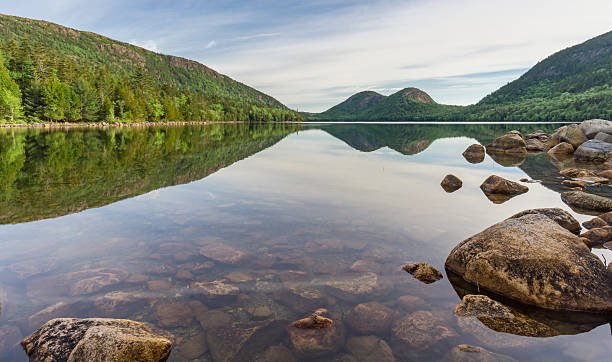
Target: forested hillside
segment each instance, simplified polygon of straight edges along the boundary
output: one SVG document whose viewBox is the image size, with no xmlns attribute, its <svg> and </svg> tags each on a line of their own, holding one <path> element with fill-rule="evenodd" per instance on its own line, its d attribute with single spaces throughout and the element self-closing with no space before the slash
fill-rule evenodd
<svg viewBox="0 0 612 362">
<path fill-rule="evenodd" d="M 275 99 L 200 64 L 186 59 L 153 53 L 142 48 L 119 42 L 91 33 L 78 31 L 47 22 L 0 15 L 0 119 L 7 121 L 253 121 L 275 121 L 298 120 L 301 116 L 287 108 Z"/>
</svg>

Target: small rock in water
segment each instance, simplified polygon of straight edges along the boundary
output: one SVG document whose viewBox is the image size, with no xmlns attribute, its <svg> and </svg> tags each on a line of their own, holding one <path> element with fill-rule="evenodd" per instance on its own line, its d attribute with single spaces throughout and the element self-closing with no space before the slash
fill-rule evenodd
<svg viewBox="0 0 612 362">
<path fill-rule="evenodd" d="M 606 226 L 598 228 L 593 228 L 580 236 L 589 240 L 589 247 L 592 247 L 602 245 L 608 242 L 612 241 L 612 226 Z"/>
<path fill-rule="evenodd" d="M 148 288 L 149 290 L 154 291 L 163 291 L 170 290 L 173 286 L 171 282 L 167 280 L 161 279 L 163 280 L 152 280 L 147 282 Z"/>
<path fill-rule="evenodd" d="M 294 322 L 293 327 L 301 329 L 322 329 L 329 328 L 333 325 L 333 321 L 328 318 L 323 316 L 323 314 L 327 314 L 328 312 L 326 309 L 322 308 L 315 311 L 314 313 L 307 317 Z"/>
<path fill-rule="evenodd" d="M 326 328 L 298 328 L 291 324 L 287 328 L 293 348 L 297 355 L 303 358 L 314 358 L 336 353 L 344 347 L 345 341 L 344 327 L 340 321 L 334 321 L 331 325 Z"/>
<path fill-rule="evenodd" d="M 519 180 L 520 182 L 527 183 L 539 183 L 542 181 L 530 179 L 526 178 L 523 178 Z"/>
<path fill-rule="evenodd" d="M 599 217 L 596 217 L 583 223 L 584 228 L 588 229 L 601 228 L 609 225 L 606 221 Z"/>
<path fill-rule="evenodd" d="M 180 354 L 184 357 L 190 359 L 195 359 L 208 351 L 208 347 L 205 333 L 201 332 L 197 334 L 186 339 L 179 347 Z"/>
<path fill-rule="evenodd" d="M 483 192 L 487 195 L 495 194 L 508 195 L 516 195 L 525 193 L 529 190 L 527 187 L 515 182 L 507 180 L 501 177 L 494 175 L 492 175 L 484 181 L 480 187 Z"/>
<path fill-rule="evenodd" d="M 432 266 L 425 262 L 418 263 L 414 263 L 406 264 L 403 268 L 404 270 L 412 275 L 417 279 L 422 282 L 426 284 L 430 284 L 435 282 L 443 278 L 443 275 L 436 269 Z"/>
<path fill-rule="evenodd" d="M 445 177 L 441 183 L 441 187 L 448 193 L 451 193 L 456 191 L 460 189 L 463 185 L 461 180 L 457 177 L 451 174 L 446 176 Z"/>
<path fill-rule="evenodd" d="M 539 140 L 540 139 L 528 139 L 526 142 L 526 149 L 531 152 L 545 152 L 549 150 L 549 146 L 545 143 Z"/>
<path fill-rule="evenodd" d="M 575 180 L 564 180 L 562 183 L 563 185 L 573 189 L 573 188 L 577 188 L 582 189 L 586 187 L 587 182 L 583 181 Z"/>
<path fill-rule="evenodd" d="M 482 163 L 485 157 L 485 150 L 483 146 L 479 144 L 474 144 L 470 146 L 469 146 L 462 154 L 467 161 L 473 164 Z"/>
<path fill-rule="evenodd" d="M 158 321 L 158 325 L 164 327 L 169 327 L 188 326 L 193 320 L 193 311 L 187 303 L 181 302 L 161 302 L 156 305 L 156 316 Z"/>
<path fill-rule="evenodd" d="M 569 178 L 573 179 L 580 178 L 597 176 L 596 173 L 590 170 L 585 169 L 573 168 L 567 168 L 560 171 L 558 172 L 562 175 Z"/>
<path fill-rule="evenodd" d="M 612 178 L 612 170 L 607 170 L 600 172 L 596 175 L 600 177 L 607 178 L 609 180 L 611 180 Z"/>
</svg>

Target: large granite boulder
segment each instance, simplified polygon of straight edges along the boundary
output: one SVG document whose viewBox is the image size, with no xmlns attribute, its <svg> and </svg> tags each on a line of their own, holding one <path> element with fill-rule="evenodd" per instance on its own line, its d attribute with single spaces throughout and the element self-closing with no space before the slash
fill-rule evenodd
<svg viewBox="0 0 612 362">
<path fill-rule="evenodd" d="M 537 214 L 529 214 L 521 217 L 509 219 L 494 225 L 480 233 L 465 240 L 455 247 L 446 260 L 447 269 L 459 275 L 466 281 L 483 289 L 523 303 L 553 310 L 566 310 L 596 312 L 612 312 L 612 274 L 607 272 L 602 262 L 590 251 L 581 238 L 568 231 L 545 215 Z"/>
<path fill-rule="evenodd" d="M 531 152 L 545 152 L 549 150 L 549 146 L 545 143 L 536 138 L 531 138 L 533 139 L 528 139 L 526 142 L 526 149 Z"/>
<path fill-rule="evenodd" d="M 569 191 L 561 194 L 561 198 L 563 202 L 580 212 L 588 212 L 603 213 L 612 211 L 612 199 L 597 195 L 591 194 L 581 191 Z"/>
<path fill-rule="evenodd" d="M 593 139 L 586 142 L 582 144 L 578 147 L 574 153 L 574 158 L 576 161 L 591 162 L 604 162 L 609 161 L 612 157 L 612 144 L 602 141 Z"/>
<path fill-rule="evenodd" d="M 552 138 L 560 143 L 562 142 L 566 142 L 570 144 L 575 148 L 579 147 L 582 144 L 588 140 L 582 131 L 579 124 L 571 124 L 566 126 L 561 127 L 553 133 Z"/>
<path fill-rule="evenodd" d="M 487 153 L 507 153 L 522 154 L 526 154 L 527 152 L 526 144 L 520 132 L 516 131 L 510 131 L 504 135 L 495 139 L 489 144 L 486 147 Z"/>
<path fill-rule="evenodd" d="M 31 361 L 67 361 L 71 362 L 82 361 L 128 361 L 149 362 L 165 361 L 170 354 L 172 346 L 171 335 L 156 330 L 151 326 L 134 321 L 117 319 L 84 319 L 62 318 L 49 321 L 31 335 L 25 339 L 21 343 Z"/>
<path fill-rule="evenodd" d="M 557 208 L 541 208 L 537 209 L 531 209 L 520 212 L 510 217 L 509 219 L 514 219 L 519 218 L 525 215 L 532 214 L 540 214 L 548 217 L 555 222 L 561 226 L 574 234 L 580 234 L 581 228 L 580 223 L 570 214 L 564 210 Z"/>
<path fill-rule="evenodd" d="M 579 126 L 580 129 L 585 136 L 590 139 L 594 138 L 598 133 L 612 134 L 612 122 L 607 120 L 599 119 L 594 119 L 592 120 L 587 120 L 582 122 Z"/>
</svg>

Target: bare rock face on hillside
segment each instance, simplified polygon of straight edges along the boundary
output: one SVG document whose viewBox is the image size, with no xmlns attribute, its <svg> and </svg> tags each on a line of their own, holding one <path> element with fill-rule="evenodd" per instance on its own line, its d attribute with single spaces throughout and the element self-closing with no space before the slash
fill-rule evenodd
<svg viewBox="0 0 612 362">
<path fill-rule="evenodd" d="M 595 312 L 612 312 L 612 274 L 608 273 L 603 264 L 589 249 L 581 238 L 573 234 L 545 215 L 537 214 L 529 214 L 524 216 L 503 221 L 465 240 L 455 247 L 446 260 L 447 269 L 459 275 L 467 282 L 499 295 L 528 304 L 552 310 L 565 310 Z"/>
</svg>

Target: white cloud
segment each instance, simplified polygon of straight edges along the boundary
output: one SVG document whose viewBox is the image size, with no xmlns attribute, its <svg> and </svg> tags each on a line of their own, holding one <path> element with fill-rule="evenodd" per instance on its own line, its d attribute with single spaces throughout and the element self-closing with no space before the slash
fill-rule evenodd
<svg viewBox="0 0 612 362">
<path fill-rule="evenodd" d="M 241 41 L 255 39 L 259 38 L 263 38 L 274 37 L 279 35 L 281 34 L 277 32 L 275 33 L 263 33 L 251 35 L 243 36 L 236 37 L 235 40 Z"/>
<path fill-rule="evenodd" d="M 209 49 L 217 45 L 217 42 L 215 40 L 211 40 L 206 46 L 206 47 L 204 48 Z"/>
</svg>

